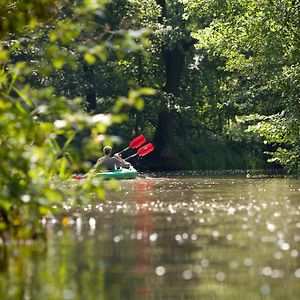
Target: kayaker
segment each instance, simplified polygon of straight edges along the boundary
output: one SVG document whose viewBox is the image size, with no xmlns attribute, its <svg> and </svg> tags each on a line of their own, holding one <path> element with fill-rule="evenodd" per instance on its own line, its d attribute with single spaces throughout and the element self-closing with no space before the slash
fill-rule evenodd
<svg viewBox="0 0 300 300">
<path fill-rule="evenodd" d="M 124 168 L 128 168 L 132 165 L 131 164 L 123 159 L 122 158 L 120 154 L 115 154 L 113 157 L 111 156 L 112 152 L 112 148 L 108 146 L 105 146 L 103 149 L 104 157 L 99 158 L 94 168 L 95 169 L 97 170 L 98 168 L 105 169 L 109 170 L 110 171 L 120 168 L 120 167 Z"/>
</svg>

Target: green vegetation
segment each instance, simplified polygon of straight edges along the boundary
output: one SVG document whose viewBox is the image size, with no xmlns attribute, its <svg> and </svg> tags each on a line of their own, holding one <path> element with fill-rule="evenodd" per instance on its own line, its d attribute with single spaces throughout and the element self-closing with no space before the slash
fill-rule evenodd
<svg viewBox="0 0 300 300">
<path fill-rule="evenodd" d="M 300 148 L 299 149 L 300 123 L 299 87 L 299 35 L 298 16 L 299 4 L 294 1 L 268 1 L 264 0 L 256 1 L 201 1 L 180 1 L 185 4 L 184 18 L 189 20 L 192 35 L 197 41 L 196 48 L 205 52 L 210 61 L 217 61 L 217 67 L 226 74 L 220 78 L 220 99 L 217 104 L 222 112 L 230 110 L 230 120 L 234 122 L 226 130 L 237 123 L 247 125 L 247 131 L 257 133 L 263 138 L 263 143 L 271 145 L 273 149 L 267 153 L 271 154 L 270 162 L 277 162 L 293 170 L 299 170 Z"/>
<path fill-rule="evenodd" d="M 69 178 L 72 173 L 90 168 L 92 160 L 96 158 L 103 143 L 114 143 L 118 135 L 128 139 L 141 133 L 153 138 L 156 148 L 155 154 L 144 165 L 156 169 L 262 168 L 267 160 L 294 172 L 299 172 L 300 149 L 299 52 L 298 3 L 291 0 L 280 1 L 254 0 L 217 1 L 115 0 L 55 1 L 51 0 L 33 1 L 1 1 L 0 8 L 0 83 L 1 87 L 0 114 L 0 232 L 12 232 L 19 238 L 36 236 L 39 232 L 39 220 L 67 200 L 76 203 L 90 201 L 90 191 L 103 198 L 103 190 L 101 183 L 90 180 L 82 187 L 65 188 L 53 183 L 53 177 Z"/>
<path fill-rule="evenodd" d="M 89 180 L 83 185 L 70 188 L 72 183 L 66 186 L 55 183 L 55 176 L 68 179 L 74 171 L 87 170 L 91 167 L 90 157 L 97 156 L 103 143 L 112 143 L 115 138 L 106 134 L 108 126 L 128 119 L 124 111 L 129 108 L 141 109 L 143 105 L 141 94 L 153 94 L 151 89 L 130 90 L 127 96 L 120 97 L 110 109 L 110 113 L 91 113 L 85 110 L 85 101 L 79 98 L 80 93 L 69 95 L 62 91 L 67 91 L 61 83 L 69 81 L 69 88 L 76 89 L 68 75 L 77 72 L 81 65 L 88 66 L 94 64 L 98 60 L 105 61 L 109 51 L 121 56 L 143 46 L 143 31 L 137 31 L 133 34 L 128 31 L 108 33 L 112 36 L 117 35 L 116 39 L 104 37 L 107 29 L 96 21 L 104 12 L 104 1 L 86 1 L 82 4 L 71 4 L 66 1 L 44 1 L 43 6 L 36 6 L 34 2 L 30 4 L 26 1 L 1 3 L 2 16 L 9 16 L 2 20 L 0 33 L 2 37 L 0 56 L 1 62 L 0 84 L 1 88 L 0 111 L 0 233 L 8 232 L 18 239 L 35 237 L 42 232 L 40 221 L 42 217 L 47 215 L 67 201 L 75 205 L 91 201 L 90 193 L 93 192 L 99 198 L 103 198 L 103 189 L 101 182 Z M 83 137 L 81 150 L 74 140 L 80 133 Z"/>
</svg>

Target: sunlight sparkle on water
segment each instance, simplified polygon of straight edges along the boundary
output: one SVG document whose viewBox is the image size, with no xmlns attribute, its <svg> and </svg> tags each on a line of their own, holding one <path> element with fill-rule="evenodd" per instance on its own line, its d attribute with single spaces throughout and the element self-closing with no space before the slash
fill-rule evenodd
<svg viewBox="0 0 300 300">
<path fill-rule="evenodd" d="M 218 239 L 220 235 L 221 234 L 217 231 L 213 231 L 212 234 L 212 235 L 214 239 Z"/>
<path fill-rule="evenodd" d="M 295 271 L 295 276 L 296 278 L 300 278 L 300 268 Z"/>
<path fill-rule="evenodd" d="M 197 264 L 198 265 L 194 265 L 192 268 L 194 273 L 198 274 L 198 275 L 202 273 L 202 267 L 201 266 Z"/>
<path fill-rule="evenodd" d="M 234 207 L 229 207 L 227 211 L 227 214 L 230 215 L 234 215 L 236 210 Z"/>
<path fill-rule="evenodd" d="M 115 243 L 119 243 L 122 239 L 123 241 L 124 236 L 122 235 L 118 235 L 113 238 L 113 239 Z"/>
<path fill-rule="evenodd" d="M 95 218 L 90 218 L 89 221 L 89 225 L 92 232 L 95 230 L 96 226 L 96 222 Z"/>
<path fill-rule="evenodd" d="M 274 224 L 270 223 L 267 224 L 267 228 L 270 232 L 274 232 L 276 230 L 276 226 Z"/>
<path fill-rule="evenodd" d="M 187 240 L 189 236 L 188 233 L 183 233 L 182 236 L 182 238 L 186 240 L 186 238 Z"/>
<path fill-rule="evenodd" d="M 82 214 L 81 219 L 71 218 L 74 222 L 82 237 L 87 229 L 97 232 L 96 236 L 103 243 L 109 238 L 108 244 L 113 246 L 114 252 L 122 259 L 130 258 L 129 262 L 138 260 L 139 268 L 149 282 L 158 282 L 151 280 L 152 275 L 160 281 L 166 273 L 187 286 L 191 286 L 200 278 L 210 279 L 214 285 L 218 284 L 223 289 L 225 283 L 231 284 L 232 280 L 242 281 L 248 273 L 252 275 L 251 280 L 255 281 L 254 292 L 259 297 L 270 297 L 275 291 L 273 283 L 279 279 L 283 282 L 293 279 L 298 282 L 300 274 L 297 258 L 299 257 L 298 244 L 300 237 L 296 229 L 300 229 L 299 212 L 292 202 L 282 196 L 266 198 L 268 189 L 261 187 L 261 194 L 257 195 L 258 187 L 265 185 L 259 181 L 255 187 L 250 180 L 250 185 L 240 185 L 238 190 L 227 189 L 228 181 L 224 184 L 225 194 L 220 189 L 220 185 L 213 183 L 210 179 L 204 187 L 203 182 L 190 180 L 185 188 L 185 182 L 173 182 L 166 187 L 162 184 L 156 189 L 138 189 L 138 195 L 129 183 L 125 183 L 121 195 L 114 195 L 113 201 L 97 203 L 94 207 L 86 206 L 86 213 Z M 132 246 L 135 250 L 129 252 Z M 173 265 L 169 271 L 168 265 Z M 70 209 L 66 204 L 65 209 Z M 236 186 L 240 183 L 235 181 Z M 159 255 L 164 252 L 164 256 Z"/>
<path fill-rule="evenodd" d="M 226 277 L 225 273 L 221 272 L 218 272 L 216 275 L 216 277 L 217 281 L 222 282 L 224 281 Z"/>
<path fill-rule="evenodd" d="M 192 271 L 190 270 L 186 270 L 182 273 L 182 277 L 186 280 L 190 280 L 193 276 Z"/>
<path fill-rule="evenodd" d="M 272 270 L 271 267 L 267 266 L 262 269 L 262 274 L 266 276 L 270 276 L 272 274 Z"/>
<path fill-rule="evenodd" d="M 261 286 L 260 290 L 261 294 L 266 295 L 270 293 L 271 289 L 269 285 L 267 284 L 265 284 Z"/>
<path fill-rule="evenodd" d="M 231 241 L 233 239 L 233 235 L 231 234 L 227 234 L 226 238 L 227 238 L 228 241 Z"/>
<path fill-rule="evenodd" d="M 143 236 L 143 232 L 142 231 L 138 231 L 136 235 L 137 240 L 142 240 Z"/>
<path fill-rule="evenodd" d="M 244 261 L 244 265 L 250 267 L 251 266 L 253 262 L 251 258 L 246 258 Z"/>
<path fill-rule="evenodd" d="M 192 234 L 191 236 L 191 240 L 195 241 L 196 239 L 197 241 L 197 235 L 196 234 Z"/>
<path fill-rule="evenodd" d="M 158 234 L 156 233 L 151 234 L 149 237 L 149 239 L 151 242 L 155 242 L 157 240 L 158 236 Z"/>
<path fill-rule="evenodd" d="M 236 261 L 231 261 L 229 264 L 230 269 L 237 269 L 239 267 L 239 263 Z"/>
<path fill-rule="evenodd" d="M 282 243 L 280 246 L 282 250 L 287 251 L 290 249 L 290 245 L 287 243 Z"/>
<path fill-rule="evenodd" d="M 201 263 L 202 267 L 206 268 L 207 267 L 209 266 L 209 260 L 205 258 L 201 260 Z"/>
<path fill-rule="evenodd" d="M 159 266 L 155 269 L 155 273 L 159 276 L 163 276 L 164 275 L 166 271 L 165 267 L 161 266 Z"/>
<path fill-rule="evenodd" d="M 298 250 L 295 249 L 291 251 L 291 256 L 294 257 L 298 257 L 299 253 Z"/>
<path fill-rule="evenodd" d="M 181 235 L 180 234 L 176 234 L 175 239 L 177 242 L 182 243 L 183 241 L 183 239 Z"/>
<path fill-rule="evenodd" d="M 283 256 L 281 252 L 275 252 L 273 256 L 275 259 L 279 260 L 283 258 Z"/>
</svg>

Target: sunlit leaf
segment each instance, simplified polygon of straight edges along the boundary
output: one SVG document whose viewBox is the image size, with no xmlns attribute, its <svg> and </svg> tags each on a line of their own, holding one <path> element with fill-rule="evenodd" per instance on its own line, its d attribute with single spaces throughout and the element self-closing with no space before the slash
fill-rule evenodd
<svg viewBox="0 0 300 300">
<path fill-rule="evenodd" d="M 136 101 L 135 105 L 138 110 L 142 110 L 144 107 L 144 102 L 142 98 L 138 98 Z"/>
<path fill-rule="evenodd" d="M 92 64 L 93 64 L 97 61 L 96 60 L 95 56 L 89 53 L 87 53 L 84 55 L 84 59 L 85 59 L 87 63 Z"/>
<path fill-rule="evenodd" d="M 0 49 L 0 62 L 6 62 L 8 59 L 8 52 L 4 50 Z"/>
<path fill-rule="evenodd" d="M 149 88 L 147 88 L 143 87 L 145 88 L 140 88 L 139 91 L 142 95 L 145 95 L 150 96 L 155 94 L 156 93 L 155 89 Z"/>
<path fill-rule="evenodd" d="M 61 69 L 63 66 L 65 62 L 65 59 L 62 57 L 58 57 L 53 60 L 53 65 L 55 68 L 56 69 Z"/>
</svg>

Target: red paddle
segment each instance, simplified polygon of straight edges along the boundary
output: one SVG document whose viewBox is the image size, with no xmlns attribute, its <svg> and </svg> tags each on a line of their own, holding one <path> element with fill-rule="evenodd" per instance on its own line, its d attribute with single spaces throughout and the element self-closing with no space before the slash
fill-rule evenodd
<svg viewBox="0 0 300 300">
<path fill-rule="evenodd" d="M 139 135 L 139 136 L 135 138 L 130 142 L 129 146 L 118 153 L 116 154 L 119 154 L 131 148 L 132 149 L 134 149 L 138 148 L 146 142 L 146 138 L 142 135 Z"/>
<path fill-rule="evenodd" d="M 145 145 L 138 149 L 138 151 L 134 154 L 124 159 L 124 160 L 128 160 L 130 158 L 137 156 L 141 157 L 146 155 L 153 151 L 154 149 L 154 147 L 152 143 L 149 143 Z"/>
</svg>

